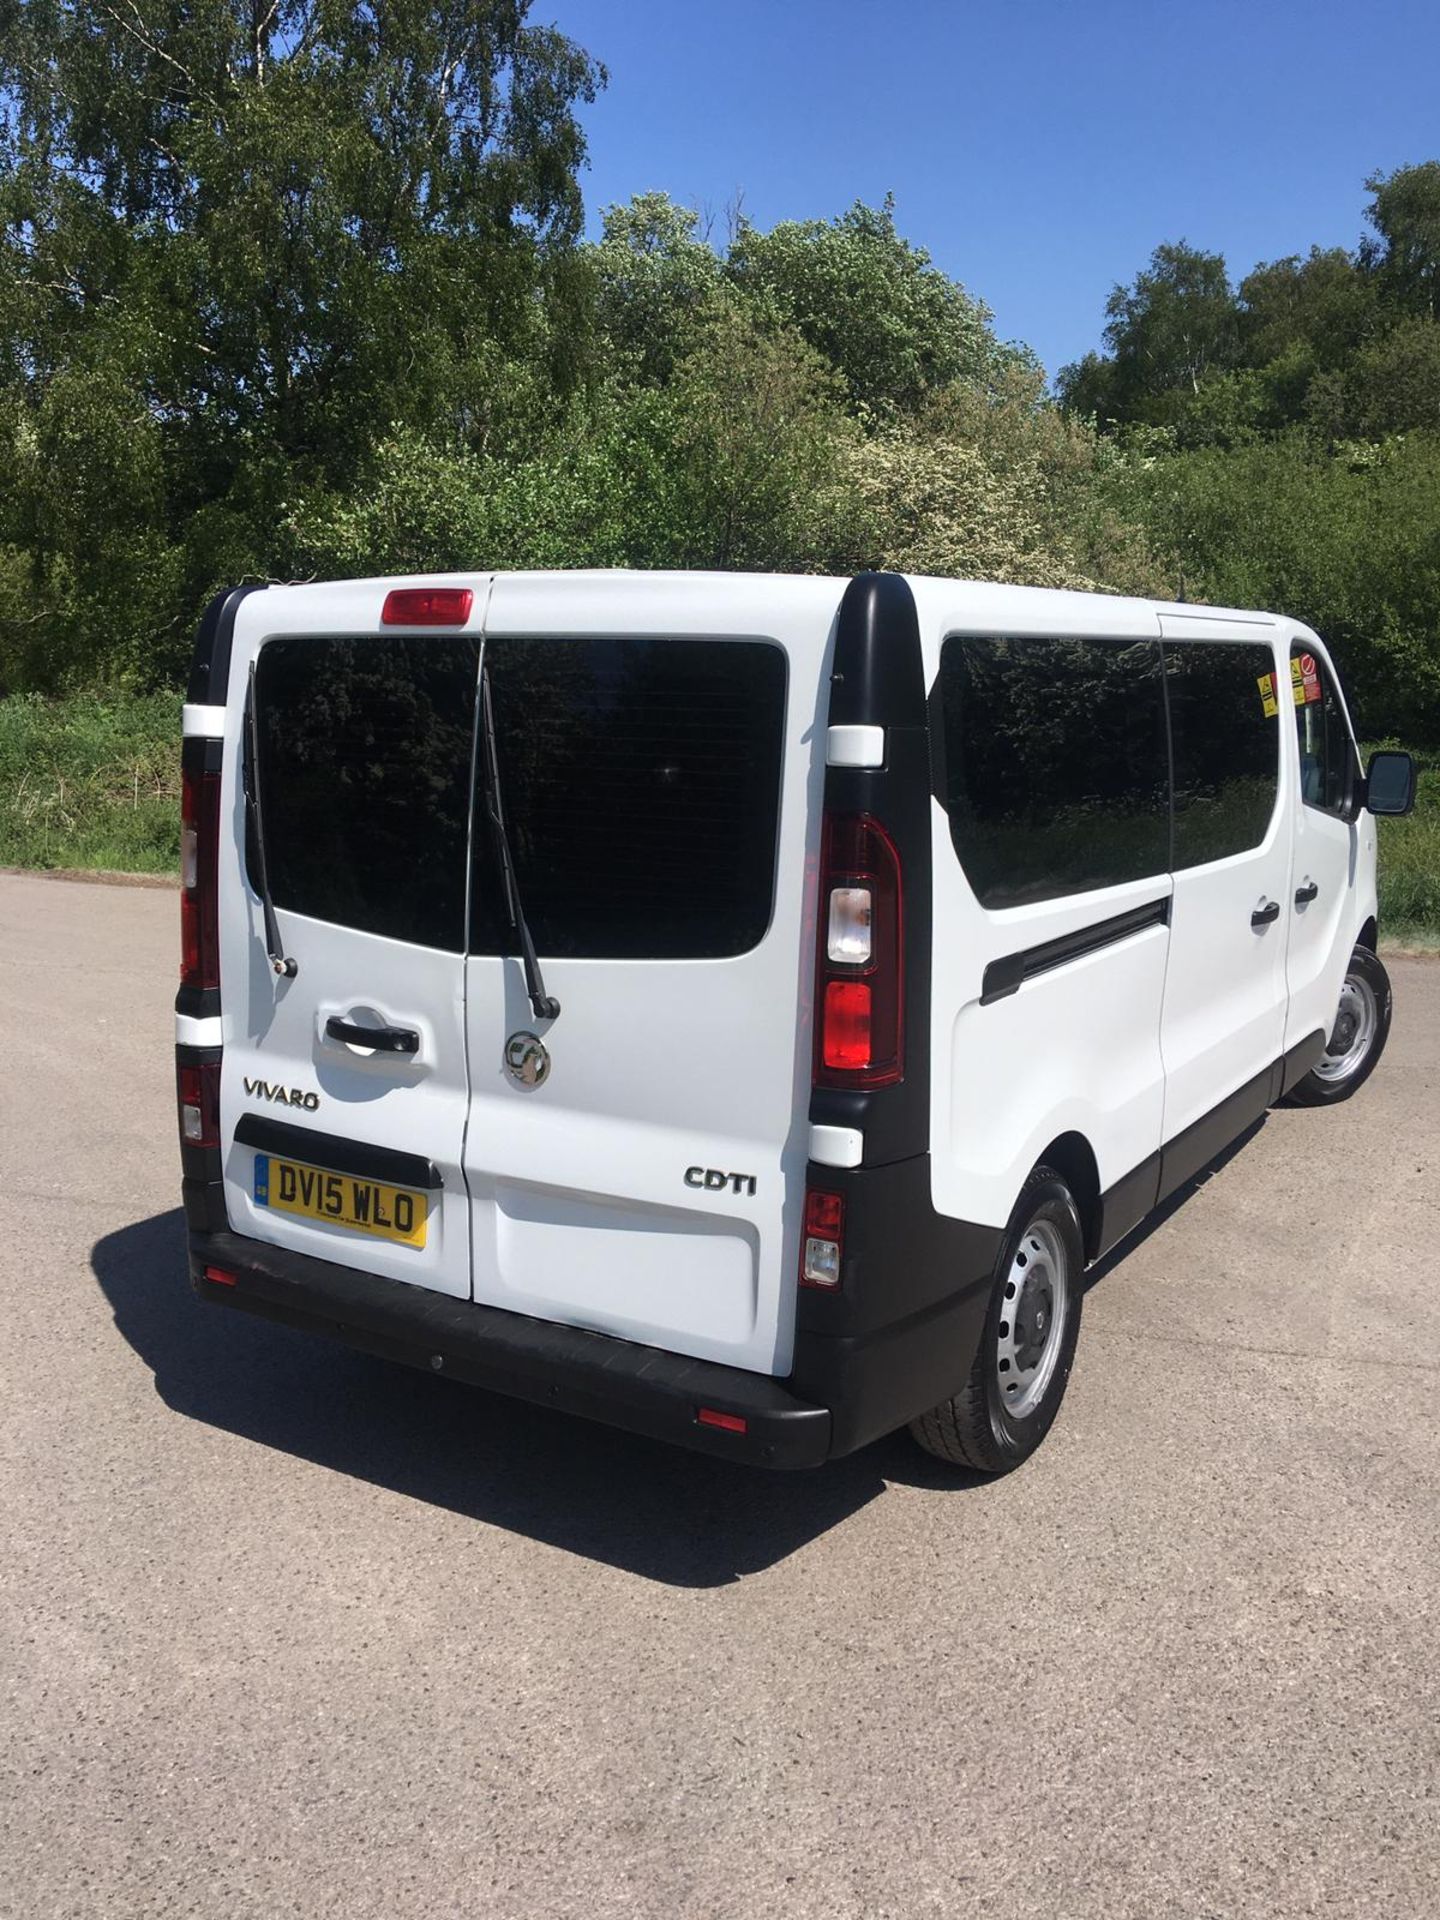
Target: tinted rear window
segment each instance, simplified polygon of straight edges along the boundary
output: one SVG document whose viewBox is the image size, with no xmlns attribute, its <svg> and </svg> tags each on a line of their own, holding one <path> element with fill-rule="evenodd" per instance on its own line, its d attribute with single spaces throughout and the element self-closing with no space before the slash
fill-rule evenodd
<svg viewBox="0 0 1440 1920">
<path fill-rule="evenodd" d="M 1009 907 L 1165 873 L 1168 865 L 1170 807 L 1159 642 L 955 637 L 943 643 L 940 674 L 945 797 L 954 848 L 977 898 L 988 907 Z"/>
<path fill-rule="evenodd" d="M 1174 865 L 1177 871 L 1257 847 L 1265 836 L 1277 799 L 1279 760 L 1279 711 L 1273 651 L 1267 644 L 1182 643 L 1165 647 L 1174 767 Z"/>
<path fill-rule="evenodd" d="M 344 638 L 271 639 L 261 650 L 257 670 L 257 715 L 269 877 L 275 904 L 310 917 L 425 946 L 457 950 L 463 947 L 468 801 L 478 646 L 469 638 L 385 635 Z"/>
<path fill-rule="evenodd" d="M 786 675 L 783 653 L 770 643 L 642 638 L 524 639 L 499 637 L 487 642 L 504 804 L 527 916 L 540 956 L 671 959 L 732 956 L 758 945 L 769 925 L 774 887 Z M 490 835 L 477 823 L 471 938 L 476 953 L 513 953 Z"/>
</svg>

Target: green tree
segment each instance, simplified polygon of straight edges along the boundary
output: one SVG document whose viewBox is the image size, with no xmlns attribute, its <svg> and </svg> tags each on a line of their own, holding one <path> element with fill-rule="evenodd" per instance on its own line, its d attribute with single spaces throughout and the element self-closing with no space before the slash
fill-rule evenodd
<svg viewBox="0 0 1440 1920">
<path fill-rule="evenodd" d="M 880 410 L 913 410 L 931 393 L 957 381 L 985 385 L 1015 363 L 1031 364 L 1026 353 L 995 341 L 988 310 L 932 264 L 929 255 L 898 233 L 891 199 L 878 209 L 857 203 L 835 221 L 783 222 L 766 233 L 743 224 L 730 250 L 726 267 L 736 286 L 754 307 L 767 308 L 792 327 L 841 375 L 853 402 Z"/>
<path fill-rule="evenodd" d="M 663 193 L 646 193 L 606 210 L 601 240 L 584 252 L 595 282 L 597 324 L 610 349 L 628 361 L 628 371 L 648 384 L 662 385 L 725 303 L 729 291 L 719 256 L 699 233 L 700 217 L 697 211 L 678 205 Z"/>
<path fill-rule="evenodd" d="M 13 455 L 0 499 L 0 537 L 29 551 L 54 658 L 78 664 L 96 651 L 93 617 L 115 554 L 98 551 L 137 501 L 150 538 L 180 549 L 161 570 L 170 584 L 145 614 L 159 650 L 104 632 L 91 666 L 148 676 L 175 666 L 214 556 L 246 572 L 265 572 L 281 501 L 297 485 L 342 484 L 396 419 L 471 446 L 514 432 L 495 395 L 537 403 L 520 382 L 495 377 L 502 362 L 540 367 L 539 393 L 569 378 L 583 136 L 575 113 L 604 77 L 590 59 L 552 28 L 529 25 L 527 0 L 405 0 L 372 8 L 286 0 L 264 7 L 232 0 L 0 0 L 0 382 Z M 89 518 L 68 502 L 106 487 L 115 513 Z M 88 427 L 73 427 L 81 388 Z"/>
<path fill-rule="evenodd" d="M 1364 183 L 1373 197 L 1365 215 L 1374 232 L 1360 243 L 1360 262 L 1375 278 L 1383 300 L 1391 305 L 1433 319 L 1440 318 L 1440 161 L 1399 168 L 1389 175 L 1377 172 Z"/>
<path fill-rule="evenodd" d="M 1175 420 L 1209 374 L 1235 363 L 1239 326 L 1237 305 L 1223 256 L 1199 251 L 1182 242 L 1156 247 L 1149 263 L 1130 286 L 1116 285 L 1107 301 L 1104 336 L 1109 350 L 1108 364 L 1095 355 L 1062 370 L 1058 384 L 1063 403 L 1075 411 L 1098 413 L 1103 418 L 1160 423 Z"/>
</svg>

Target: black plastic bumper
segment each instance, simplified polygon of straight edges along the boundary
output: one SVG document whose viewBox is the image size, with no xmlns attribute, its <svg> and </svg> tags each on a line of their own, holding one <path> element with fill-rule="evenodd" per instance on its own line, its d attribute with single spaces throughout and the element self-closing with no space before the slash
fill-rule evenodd
<svg viewBox="0 0 1440 1920">
<path fill-rule="evenodd" d="M 190 1233 L 191 1279 L 200 1297 L 303 1329 L 335 1337 L 362 1350 L 502 1393 L 730 1459 L 775 1468 L 818 1466 L 831 1453 L 832 1417 L 828 1407 L 806 1403 L 779 1380 L 508 1312 L 283 1250 L 227 1231 Z M 744 1418 L 744 1433 L 699 1423 L 700 1407 Z M 207 1265 L 236 1276 L 233 1285 L 206 1280 Z"/>
</svg>

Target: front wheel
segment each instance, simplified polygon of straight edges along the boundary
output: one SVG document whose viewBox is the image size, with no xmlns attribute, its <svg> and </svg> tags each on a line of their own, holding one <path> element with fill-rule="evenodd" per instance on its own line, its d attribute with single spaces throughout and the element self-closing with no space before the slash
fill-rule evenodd
<svg viewBox="0 0 1440 1920">
<path fill-rule="evenodd" d="M 1034 1453 L 1055 1420 L 1069 1378 L 1080 1327 L 1084 1261 L 1083 1241 L 1077 1208 L 1068 1187 L 1054 1170 L 1041 1166 L 1029 1177 L 1018 1201 L 997 1262 L 984 1330 L 968 1379 L 956 1395 L 911 1423 L 911 1433 L 923 1448 L 944 1461 L 991 1474 L 1006 1473 Z"/>
<path fill-rule="evenodd" d="M 1375 952 L 1358 946 L 1351 956 L 1342 988 L 1338 1013 L 1321 1060 L 1286 1096 L 1290 1104 L 1305 1106 L 1333 1104 L 1352 1096 L 1372 1073 L 1383 1052 L 1391 1025 L 1392 995 L 1388 974 Z"/>
</svg>

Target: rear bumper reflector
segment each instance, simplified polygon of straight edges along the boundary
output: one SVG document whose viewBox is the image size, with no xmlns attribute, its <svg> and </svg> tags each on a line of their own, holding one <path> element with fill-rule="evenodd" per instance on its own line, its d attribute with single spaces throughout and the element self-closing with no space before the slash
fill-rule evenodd
<svg viewBox="0 0 1440 1920">
<path fill-rule="evenodd" d="M 830 1455 L 831 1410 L 802 1400 L 781 1380 L 498 1309 L 305 1256 L 229 1232 L 190 1233 L 190 1276 L 200 1296 L 268 1318 L 340 1339 L 355 1347 L 507 1395 L 727 1458 L 777 1468 L 817 1466 Z"/>
</svg>

